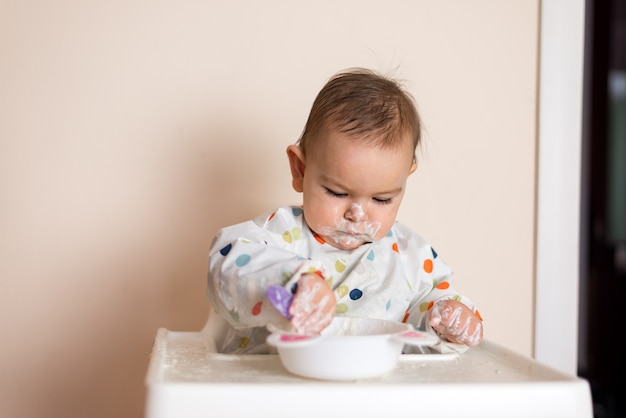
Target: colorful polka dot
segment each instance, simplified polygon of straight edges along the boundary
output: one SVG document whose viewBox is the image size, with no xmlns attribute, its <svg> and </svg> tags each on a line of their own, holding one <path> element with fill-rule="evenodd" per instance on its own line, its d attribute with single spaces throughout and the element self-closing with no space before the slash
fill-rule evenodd
<svg viewBox="0 0 626 418">
<path fill-rule="evenodd" d="M 440 290 L 445 290 L 449 288 L 450 287 L 450 283 L 446 281 L 440 282 L 442 283 L 437 284 L 436 288 Z"/>
<path fill-rule="evenodd" d="M 238 348 L 241 349 L 242 349 L 246 348 L 249 343 L 249 338 L 247 337 L 241 337 L 240 340 Z"/>
<path fill-rule="evenodd" d="M 346 266 L 346 261 L 342 259 L 337 259 L 335 263 L 335 270 L 340 273 L 341 273 L 345 270 Z"/>
<path fill-rule="evenodd" d="M 268 218 L 267 222 L 268 220 L 268 222 L 272 220 L 276 214 L 276 212 L 273 212 Z"/>
<path fill-rule="evenodd" d="M 236 264 L 238 267 L 242 267 L 246 265 L 250 262 L 251 256 L 247 254 L 242 254 L 238 256 L 236 260 Z"/>
<path fill-rule="evenodd" d="M 229 243 L 229 244 L 224 247 L 220 250 L 220 254 L 223 256 L 225 256 L 230 252 L 232 248 L 232 244 Z"/>
<path fill-rule="evenodd" d="M 397 253 L 399 253 L 399 250 L 398 245 L 395 241 L 392 245 L 392 250 L 396 252 Z"/>
<path fill-rule="evenodd" d="M 361 298 L 363 294 L 363 292 L 359 289 L 353 289 L 350 293 L 349 295 L 351 300 L 357 300 Z"/>
<path fill-rule="evenodd" d="M 283 240 L 288 243 L 292 243 L 293 240 L 292 237 L 291 233 L 289 231 L 285 231 L 282 235 Z"/>
<path fill-rule="evenodd" d="M 386 311 L 390 311 L 389 310 L 391 306 L 391 302 L 390 300 L 388 301 L 387 302 L 385 307 Z"/>
<path fill-rule="evenodd" d="M 375 254 L 373 250 L 370 250 L 367 256 L 367 259 L 371 261 L 374 261 L 375 257 Z"/>
<path fill-rule="evenodd" d="M 475 313 L 478 318 L 482 321 L 483 321 L 483 319 L 478 310 L 476 310 Z"/>
<path fill-rule="evenodd" d="M 314 237 L 320 244 L 324 245 L 326 243 L 324 239 L 320 236 L 318 234 L 314 233 Z"/>
<path fill-rule="evenodd" d="M 298 216 L 302 215 L 303 211 L 302 208 L 297 208 L 293 207 L 292 210 L 293 215 L 297 217 Z"/>
<path fill-rule="evenodd" d="M 437 252 L 434 250 L 435 249 L 431 247 L 431 251 L 433 255 L 433 258 L 437 258 L 438 256 Z"/>
<path fill-rule="evenodd" d="M 429 308 L 429 304 L 433 302 L 424 302 L 420 304 L 419 307 L 420 312 L 424 312 L 428 310 Z"/>
<path fill-rule="evenodd" d="M 425 259 L 423 264 L 423 268 L 426 273 L 432 273 L 433 269 L 433 260 L 429 259 Z"/>
<path fill-rule="evenodd" d="M 347 305 L 343 303 L 339 303 L 336 307 L 336 314 L 343 314 L 348 311 L 348 309 Z"/>
<path fill-rule="evenodd" d="M 293 227 L 291 231 L 291 234 L 294 240 L 300 240 L 301 238 L 301 229 L 298 227 Z"/>
<path fill-rule="evenodd" d="M 237 322 L 239 321 L 239 315 L 237 311 L 235 310 L 230 310 L 229 313 L 232 319 Z"/>
<path fill-rule="evenodd" d="M 259 301 L 253 306 L 252 310 L 252 314 L 253 316 L 257 316 L 261 313 L 263 301 Z"/>
<path fill-rule="evenodd" d="M 403 323 L 406 323 L 410 315 L 408 311 L 406 311 L 402 320 Z"/>
<path fill-rule="evenodd" d="M 349 290 L 348 286 L 342 285 L 335 289 L 335 293 L 336 293 L 339 299 L 343 298 L 344 296 L 348 294 Z"/>
</svg>

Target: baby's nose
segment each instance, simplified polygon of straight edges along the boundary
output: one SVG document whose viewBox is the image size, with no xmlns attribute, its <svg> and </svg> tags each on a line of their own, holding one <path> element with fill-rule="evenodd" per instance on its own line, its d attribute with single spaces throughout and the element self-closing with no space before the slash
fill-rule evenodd
<svg viewBox="0 0 626 418">
<path fill-rule="evenodd" d="M 362 207 L 357 203 L 352 203 L 350 207 L 348 209 L 345 214 L 345 218 L 354 222 L 358 222 L 366 220 L 366 215 Z"/>
</svg>

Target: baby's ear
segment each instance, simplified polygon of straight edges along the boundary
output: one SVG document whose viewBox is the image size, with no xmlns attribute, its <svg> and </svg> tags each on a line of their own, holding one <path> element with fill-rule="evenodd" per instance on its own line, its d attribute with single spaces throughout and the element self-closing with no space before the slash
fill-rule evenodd
<svg viewBox="0 0 626 418">
<path fill-rule="evenodd" d="M 304 154 L 299 146 L 293 145 L 289 145 L 286 150 L 289 161 L 290 168 L 292 177 L 292 185 L 293 189 L 297 192 L 303 192 L 303 182 L 305 167 L 305 158 Z"/>
<path fill-rule="evenodd" d="M 417 161 L 414 159 L 411 166 L 409 171 L 409 175 L 414 173 L 417 169 Z"/>
</svg>

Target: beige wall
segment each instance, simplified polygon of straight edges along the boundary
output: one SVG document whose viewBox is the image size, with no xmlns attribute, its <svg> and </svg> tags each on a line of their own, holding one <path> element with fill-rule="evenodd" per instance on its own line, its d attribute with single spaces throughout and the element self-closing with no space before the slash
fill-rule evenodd
<svg viewBox="0 0 626 418">
<path fill-rule="evenodd" d="M 0 369 L 0 415 L 16 417 L 136 417 L 142 415 L 144 398 L 143 381 L 156 328 L 200 330 L 206 318 L 205 285 L 206 255 L 214 232 L 221 226 L 244 220 L 279 205 L 300 202 L 291 190 L 284 148 L 298 138 L 314 96 L 329 75 L 345 67 L 366 66 L 402 77 L 416 98 L 426 127 L 426 146 L 420 158 L 420 168 L 411 179 L 400 219 L 426 236 L 457 273 L 457 287 L 477 303 L 485 320 L 486 337 L 525 354 L 532 354 L 538 1 L 393 1 L 384 3 L 372 1 L 314 2 L 267 1 L 263 2 L 121 1 L 100 2 L 36 0 L 0 3 L 0 330 L 2 334 Z"/>
</svg>

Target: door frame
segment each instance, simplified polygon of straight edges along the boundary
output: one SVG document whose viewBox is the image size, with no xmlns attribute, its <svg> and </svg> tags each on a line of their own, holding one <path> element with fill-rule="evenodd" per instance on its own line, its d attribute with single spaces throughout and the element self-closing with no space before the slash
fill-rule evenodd
<svg viewBox="0 0 626 418">
<path fill-rule="evenodd" d="M 581 204 L 581 169 L 585 7 L 585 0 L 542 0 L 540 8 L 539 95 L 537 167 L 537 222 L 536 227 L 534 357 L 539 361 L 570 374 L 577 374 L 580 258 Z"/>
</svg>

